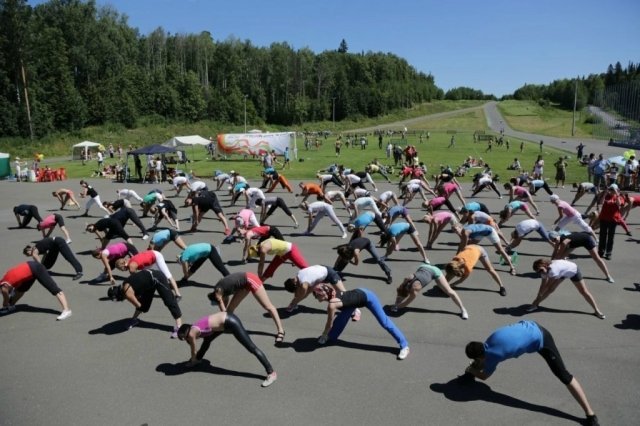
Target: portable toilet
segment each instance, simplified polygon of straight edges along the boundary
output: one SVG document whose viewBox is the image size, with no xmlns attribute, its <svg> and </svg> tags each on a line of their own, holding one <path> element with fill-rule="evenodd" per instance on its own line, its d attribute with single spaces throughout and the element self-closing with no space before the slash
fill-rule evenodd
<svg viewBox="0 0 640 426">
<path fill-rule="evenodd" d="M 0 179 L 5 178 L 11 175 L 10 160 L 10 154 L 6 153 L 0 153 Z"/>
</svg>

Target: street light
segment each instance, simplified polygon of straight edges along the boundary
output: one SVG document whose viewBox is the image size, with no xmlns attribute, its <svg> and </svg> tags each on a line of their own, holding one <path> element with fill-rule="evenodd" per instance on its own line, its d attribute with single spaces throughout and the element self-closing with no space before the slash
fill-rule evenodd
<svg viewBox="0 0 640 426">
<path fill-rule="evenodd" d="M 332 97 L 332 116 L 333 126 L 335 129 L 335 103 L 336 97 Z"/>
<path fill-rule="evenodd" d="M 247 107 L 246 109 L 248 95 L 245 94 L 244 97 L 244 133 L 247 133 Z"/>
</svg>

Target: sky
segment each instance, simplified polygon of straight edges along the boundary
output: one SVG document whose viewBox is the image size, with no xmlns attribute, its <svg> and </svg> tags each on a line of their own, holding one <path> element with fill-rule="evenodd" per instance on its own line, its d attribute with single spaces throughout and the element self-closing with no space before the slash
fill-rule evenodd
<svg viewBox="0 0 640 426">
<path fill-rule="evenodd" d="M 625 68 L 629 62 L 640 63 L 640 1 L 636 0 L 395 0 L 250 0 L 234 1 L 212 0 L 95 0 L 99 6 L 109 6 L 128 17 L 128 24 L 144 35 L 160 27 L 169 33 L 192 34 L 209 31 L 216 42 L 231 37 L 267 48 L 271 43 L 287 42 L 295 51 L 306 47 L 317 53 L 338 48 L 342 39 L 346 40 L 349 53 L 372 52 L 392 53 L 403 58 L 417 70 L 433 76 L 437 86 L 446 91 L 460 86 L 469 87 L 499 97 L 510 94 L 525 84 L 548 84 L 555 80 L 606 72 L 608 65 L 619 61 Z M 38 0 L 29 0 L 31 6 L 45 2 Z"/>
</svg>

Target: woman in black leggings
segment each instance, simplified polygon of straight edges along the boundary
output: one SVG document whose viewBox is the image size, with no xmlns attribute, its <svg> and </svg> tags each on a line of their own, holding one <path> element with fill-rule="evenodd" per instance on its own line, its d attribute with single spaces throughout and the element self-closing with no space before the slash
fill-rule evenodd
<svg viewBox="0 0 640 426">
<path fill-rule="evenodd" d="M 31 287 L 36 280 L 41 284 L 53 295 L 57 298 L 63 310 L 56 320 L 64 320 L 71 316 L 72 312 L 69 308 L 65 295 L 52 278 L 44 266 L 36 261 L 28 261 L 19 264 L 8 270 L 0 280 L 0 284 L 3 300 L 3 304 L 0 313 L 4 314 L 15 310 L 15 304 Z M 16 293 L 12 296 L 12 290 Z"/>
<path fill-rule="evenodd" d="M 334 264 L 334 269 L 339 273 L 343 271 L 346 266 L 350 263 L 357 265 L 359 264 L 359 255 L 362 250 L 368 251 L 372 257 L 384 272 L 386 276 L 386 283 L 391 285 L 392 281 L 391 271 L 387 264 L 381 258 L 378 254 L 373 243 L 368 238 L 360 237 L 352 240 L 347 244 L 341 245 L 337 247 L 338 258 L 336 260 Z"/>
<path fill-rule="evenodd" d="M 267 376 L 263 382 L 261 387 L 268 387 L 276 381 L 277 375 L 266 356 L 253 342 L 238 317 L 231 313 L 225 312 L 219 312 L 202 318 L 192 325 L 190 324 L 183 324 L 178 331 L 178 338 L 187 342 L 190 346 L 191 356 L 187 364 L 188 367 L 192 367 L 198 364 L 203 358 L 214 339 L 224 333 L 231 334 L 251 353 L 255 355 L 256 357 L 266 370 Z M 203 342 L 199 350 L 196 352 L 195 343 L 198 338 L 203 338 Z"/>
<path fill-rule="evenodd" d="M 25 228 L 30 222 L 32 218 L 35 218 L 37 222 L 42 222 L 42 218 L 39 214 L 38 208 L 34 205 L 22 204 L 14 207 L 13 211 L 17 221 L 20 228 Z"/>
<path fill-rule="evenodd" d="M 298 223 L 295 217 L 285 202 L 281 197 L 266 197 L 264 200 L 260 199 L 256 200 L 256 205 L 261 206 L 260 223 L 264 224 L 269 217 L 274 213 L 277 208 L 279 208 L 284 211 L 287 216 L 294 222 L 294 228 L 298 228 Z"/>
<path fill-rule="evenodd" d="M 77 280 L 81 278 L 83 274 L 83 268 L 73 253 L 64 239 L 60 237 L 51 238 L 47 237 L 37 242 L 33 245 L 27 245 L 23 250 L 23 255 L 31 257 L 44 265 L 46 269 L 50 269 L 55 263 L 59 254 L 74 268 L 76 274 L 73 278 L 73 280 Z"/>
</svg>

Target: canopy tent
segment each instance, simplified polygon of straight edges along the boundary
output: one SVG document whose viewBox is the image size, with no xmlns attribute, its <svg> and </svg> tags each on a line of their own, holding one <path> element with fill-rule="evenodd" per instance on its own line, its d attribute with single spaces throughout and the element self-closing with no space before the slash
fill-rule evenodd
<svg viewBox="0 0 640 426">
<path fill-rule="evenodd" d="M 186 146 L 191 146 L 191 153 L 193 159 L 195 157 L 194 150 L 194 146 L 197 145 L 205 146 L 210 145 L 211 141 L 198 135 L 193 135 L 189 136 L 177 136 L 170 139 L 162 145 L 171 147 Z M 186 161 L 186 155 L 183 155 L 181 160 Z"/>
<path fill-rule="evenodd" d="M 157 144 L 147 146 L 132 151 L 128 151 L 127 154 L 125 166 L 125 180 L 130 182 L 129 158 L 130 155 L 158 155 L 162 156 L 163 161 L 166 165 L 165 155 L 169 153 L 174 153 L 178 150 L 176 148 L 164 146 Z"/>
<path fill-rule="evenodd" d="M 83 157 L 87 158 L 89 151 L 93 148 L 97 150 L 102 144 L 90 141 L 83 141 L 83 142 L 73 145 L 72 150 L 72 160 L 82 159 Z"/>
</svg>

